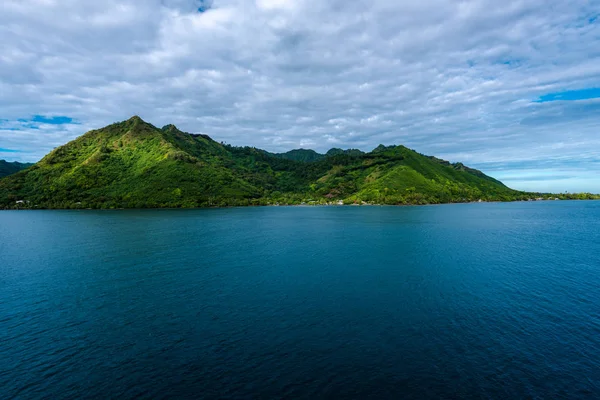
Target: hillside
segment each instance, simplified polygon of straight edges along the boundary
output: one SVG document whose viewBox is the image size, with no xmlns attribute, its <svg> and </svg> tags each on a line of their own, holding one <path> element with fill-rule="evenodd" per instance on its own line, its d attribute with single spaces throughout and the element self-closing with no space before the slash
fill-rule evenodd
<svg viewBox="0 0 600 400">
<path fill-rule="evenodd" d="M 261 204 L 285 204 L 343 202 L 347 203 L 420 204 L 485 200 L 514 200 L 528 197 L 523 193 L 515 191 L 477 170 L 422 155 L 403 146 L 380 146 L 370 153 L 333 149 L 325 155 L 306 150 L 290 152 L 284 157 L 251 147 L 235 147 L 218 143 L 207 136 L 184 133 L 171 124 L 160 129 L 134 116 L 129 120 L 91 131 L 54 150 L 32 167 L 0 180 L 0 207 L 89 208 L 192 207 Z"/>
<path fill-rule="evenodd" d="M 271 155 L 276 157 L 295 161 L 310 162 L 321 160 L 326 157 L 331 156 L 343 154 L 350 155 L 361 155 L 365 153 L 357 149 L 351 149 L 345 150 L 337 148 L 332 148 L 325 154 L 321 154 L 311 149 L 296 149 L 283 153 L 268 153 Z"/>
<path fill-rule="evenodd" d="M 8 162 L 4 160 L 0 160 L 0 178 L 13 174 L 29 167 L 34 164 L 29 163 L 9 162 Z"/>
<path fill-rule="evenodd" d="M 325 155 L 318 153 L 313 150 L 309 149 L 296 149 L 283 153 L 272 153 L 272 155 L 276 157 L 295 161 L 310 162 L 319 160 L 324 159 Z"/>
</svg>

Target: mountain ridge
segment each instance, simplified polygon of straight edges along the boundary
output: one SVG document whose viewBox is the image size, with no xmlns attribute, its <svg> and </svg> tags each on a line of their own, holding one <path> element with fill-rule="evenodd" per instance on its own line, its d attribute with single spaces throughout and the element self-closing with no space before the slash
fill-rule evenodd
<svg viewBox="0 0 600 400">
<path fill-rule="evenodd" d="M 9 162 L 4 160 L 0 160 L 0 178 L 16 173 L 35 164 L 32 163 L 22 163 L 14 161 L 15 162 Z"/>
<path fill-rule="evenodd" d="M 326 154 L 306 150 L 275 154 L 249 146 L 237 147 L 217 142 L 208 136 L 183 132 L 172 124 L 159 128 L 135 116 L 130 119 L 90 131 L 55 149 L 30 168 L 0 179 L 0 208 L 127 208 L 196 207 L 310 203 L 315 204 L 339 203 L 350 204 L 430 204 L 475 201 L 507 201 L 525 199 L 531 195 L 508 188 L 499 181 L 460 163 L 453 164 L 430 156 L 425 156 L 403 146 L 379 146 L 371 152 L 333 149 Z"/>
</svg>

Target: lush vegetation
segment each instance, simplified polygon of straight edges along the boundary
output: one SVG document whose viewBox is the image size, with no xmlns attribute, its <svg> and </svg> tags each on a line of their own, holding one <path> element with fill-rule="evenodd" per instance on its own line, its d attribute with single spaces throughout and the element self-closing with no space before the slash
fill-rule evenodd
<svg viewBox="0 0 600 400">
<path fill-rule="evenodd" d="M 6 176 L 13 174 L 29 167 L 34 164 L 26 163 L 12 162 L 8 162 L 4 160 L 0 160 L 0 178 Z"/>
<path fill-rule="evenodd" d="M 477 170 L 420 154 L 403 146 L 380 146 L 370 153 L 353 150 L 332 149 L 325 155 L 308 150 L 299 150 L 277 155 L 251 147 L 235 147 L 216 142 L 206 135 L 195 135 L 182 132 L 172 125 L 158 129 L 134 116 L 129 120 L 89 132 L 75 140 L 54 150 L 36 164 L 27 169 L 0 180 L 0 208 L 126 208 L 191 207 L 282 204 L 426 204 L 479 201 L 508 201 L 559 197 L 515 191 Z M 586 194 L 579 197 L 591 198 L 595 196 Z"/>
<path fill-rule="evenodd" d="M 316 161 L 324 158 L 326 156 L 318 153 L 313 150 L 309 149 L 296 149 L 284 153 L 274 154 L 270 154 L 275 157 L 287 159 L 295 161 L 310 162 Z"/>
</svg>

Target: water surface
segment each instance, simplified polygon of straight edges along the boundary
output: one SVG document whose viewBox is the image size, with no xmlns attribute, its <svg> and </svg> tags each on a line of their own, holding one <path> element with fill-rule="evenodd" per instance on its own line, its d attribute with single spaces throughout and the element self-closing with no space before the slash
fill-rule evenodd
<svg viewBox="0 0 600 400">
<path fill-rule="evenodd" d="M 591 398 L 600 396 L 600 202 L 558 202 L 474 204 L 414 207 L 281 207 L 187 210 L 80 211 L 0 211 L 0 397 L 5 398 L 162 398 L 185 397 L 224 398 L 471 398 Z"/>
</svg>

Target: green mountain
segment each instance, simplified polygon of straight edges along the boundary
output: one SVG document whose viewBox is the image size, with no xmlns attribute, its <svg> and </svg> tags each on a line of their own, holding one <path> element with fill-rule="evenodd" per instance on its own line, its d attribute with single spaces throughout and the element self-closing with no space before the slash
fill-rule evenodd
<svg viewBox="0 0 600 400">
<path fill-rule="evenodd" d="M 308 162 L 316 161 L 321 159 L 326 156 L 315 151 L 310 149 L 295 149 L 284 153 L 272 153 L 272 155 L 276 157 L 295 161 Z"/>
<path fill-rule="evenodd" d="M 355 156 L 365 154 L 361 150 L 355 149 L 349 149 L 345 150 L 337 148 L 332 148 L 325 154 L 321 154 L 311 149 L 296 149 L 283 153 L 268 153 L 274 156 L 280 158 L 296 161 L 307 162 L 311 162 L 321 160 L 326 157 L 338 155 L 343 154 L 351 155 Z"/>
<path fill-rule="evenodd" d="M 365 153 L 358 149 L 348 149 L 344 150 L 339 148 L 331 148 L 326 154 L 326 156 L 331 156 L 343 154 L 353 155 L 356 156 L 364 154 Z"/>
<path fill-rule="evenodd" d="M 4 160 L 0 160 L 0 178 L 13 174 L 29 167 L 34 164 L 29 163 L 9 162 L 8 162 Z"/>
<path fill-rule="evenodd" d="M 341 201 L 345 203 L 420 204 L 485 200 L 514 200 L 528 198 L 527 194 L 515 191 L 477 170 L 422 155 L 403 146 L 379 146 L 374 152 L 334 151 L 313 160 L 303 157 L 299 160 L 272 154 L 252 147 L 235 147 L 218 143 L 207 136 L 184 133 L 171 124 L 160 129 L 134 116 L 129 120 L 91 131 L 54 150 L 32 167 L 0 180 L 0 208 L 102 208 L 189 207 L 274 204 L 324 203 Z M 307 155 L 312 153 L 297 151 L 293 154 Z"/>
</svg>

